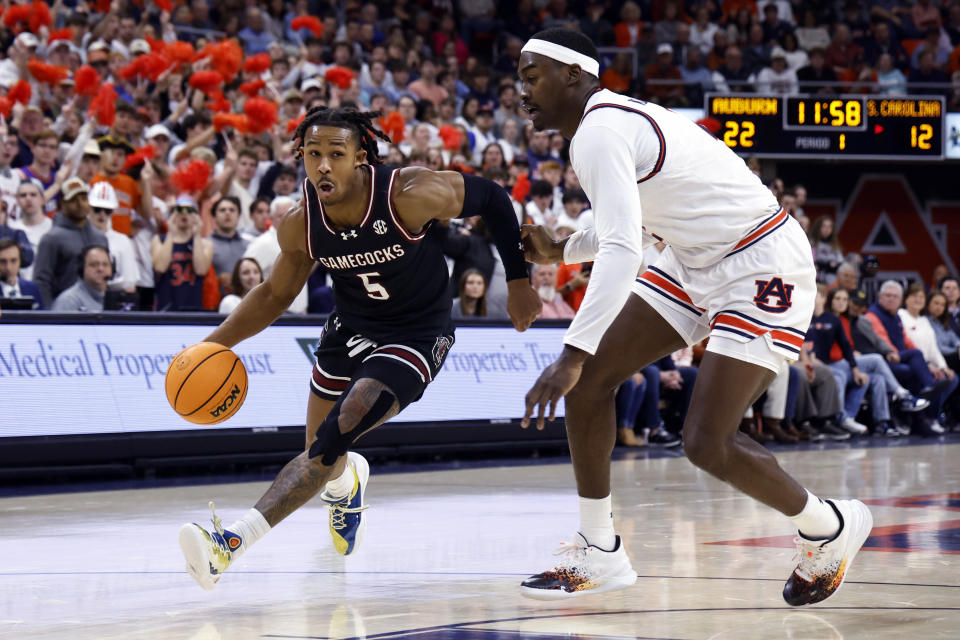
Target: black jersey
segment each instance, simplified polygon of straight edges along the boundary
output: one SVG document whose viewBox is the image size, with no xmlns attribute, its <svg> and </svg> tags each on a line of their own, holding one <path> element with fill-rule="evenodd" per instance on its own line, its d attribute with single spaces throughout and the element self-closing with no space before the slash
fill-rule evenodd
<svg viewBox="0 0 960 640">
<path fill-rule="evenodd" d="M 404 228 L 393 206 L 392 195 L 399 168 L 369 165 L 371 191 L 365 215 L 359 225 L 337 230 L 327 216 L 313 184 L 306 178 L 303 184 L 308 255 L 324 266 L 332 276 L 336 310 L 345 326 L 374 340 L 386 341 L 421 335 L 439 335 L 449 326 L 452 301 L 448 285 L 448 268 L 439 243 L 424 240 L 432 222 L 415 235 Z"/>
</svg>

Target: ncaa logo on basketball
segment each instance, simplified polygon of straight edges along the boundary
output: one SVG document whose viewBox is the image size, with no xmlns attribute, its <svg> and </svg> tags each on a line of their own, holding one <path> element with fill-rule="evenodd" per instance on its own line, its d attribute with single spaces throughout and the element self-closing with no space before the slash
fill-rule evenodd
<svg viewBox="0 0 960 640">
<path fill-rule="evenodd" d="M 240 394 L 240 390 L 239 386 L 235 384 L 229 394 L 225 398 L 222 403 L 213 409 L 210 413 L 211 416 L 216 418 L 226 412 L 228 408 L 232 406 Z"/>
<path fill-rule="evenodd" d="M 789 309 L 792 305 L 792 294 L 795 285 L 791 284 L 784 284 L 781 278 L 775 277 L 770 280 L 756 280 L 757 294 L 754 299 L 754 302 L 759 309 L 772 313 L 783 313 Z"/>
<path fill-rule="evenodd" d="M 381 220 L 376 220 L 372 226 L 375 233 L 379 235 L 384 235 L 387 231 L 387 225 L 385 221 Z"/>
</svg>

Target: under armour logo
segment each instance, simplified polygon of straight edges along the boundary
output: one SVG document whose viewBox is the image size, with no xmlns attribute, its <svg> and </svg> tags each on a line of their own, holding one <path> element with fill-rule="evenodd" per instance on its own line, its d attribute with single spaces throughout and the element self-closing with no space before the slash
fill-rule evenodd
<svg viewBox="0 0 960 640">
<path fill-rule="evenodd" d="M 356 229 L 352 229 L 348 231 L 340 231 L 343 240 L 348 240 L 352 238 L 357 238 L 358 236 Z"/>
<path fill-rule="evenodd" d="M 757 294 L 754 299 L 756 306 L 762 310 L 772 313 L 782 313 L 789 309 L 792 305 L 792 293 L 795 285 L 791 284 L 784 284 L 780 277 L 775 277 L 770 280 L 756 280 L 757 290 Z M 772 295 L 776 299 L 773 305 L 768 300 Z"/>
<path fill-rule="evenodd" d="M 382 220 L 376 220 L 373 224 L 373 229 L 378 235 L 382 235 L 386 234 L 387 230 L 387 224 Z"/>
</svg>

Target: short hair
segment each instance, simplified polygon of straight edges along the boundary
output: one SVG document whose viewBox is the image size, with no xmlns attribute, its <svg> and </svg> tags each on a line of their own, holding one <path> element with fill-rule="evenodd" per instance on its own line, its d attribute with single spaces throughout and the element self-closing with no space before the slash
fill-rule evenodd
<svg viewBox="0 0 960 640">
<path fill-rule="evenodd" d="M 549 160 L 541 163 L 539 166 L 541 173 L 544 171 L 548 171 L 552 170 L 557 171 L 562 171 L 563 168 L 559 162 L 553 160 Z"/>
<path fill-rule="evenodd" d="M 492 181 L 502 180 L 504 183 L 509 182 L 510 177 L 509 172 L 501 167 L 488 167 L 482 171 L 482 177 Z"/>
<path fill-rule="evenodd" d="M 847 270 L 851 271 L 856 275 L 856 269 L 852 263 L 846 262 L 842 262 L 837 268 L 836 272 L 838 273 L 842 270 Z"/>
<path fill-rule="evenodd" d="M 563 194 L 562 201 L 563 204 L 570 202 L 578 201 L 582 203 L 587 203 L 587 198 L 585 194 L 582 190 L 576 189 L 571 189 Z"/>
<path fill-rule="evenodd" d="M 131 115 L 136 115 L 137 111 L 133 105 L 123 100 L 117 100 L 116 105 L 116 113 L 125 113 Z"/>
<path fill-rule="evenodd" d="M 19 258 L 22 263 L 23 259 L 23 252 L 20 246 L 13 237 L 4 237 L 0 239 L 0 253 L 12 247 L 16 247 L 18 250 Z"/>
<path fill-rule="evenodd" d="M 293 177 L 295 180 L 297 177 L 297 170 L 290 166 L 284 164 L 280 169 L 276 177 L 286 176 Z"/>
<path fill-rule="evenodd" d="M 45 128 L 36 134 L 33 139 L 34 144 L 40 140 L 53 138 L 59 141 L 59 136 L 56 132 L 49 128 Z"/>
<path fill-rule="evenodd" d="M 498 97 L 501 97 L 506 91 L 510 90 L 517 91 L 516 87 L 511 83 L 501 84 L 498 89 Z"/>
<path fill-rule="evenodd" d="M 531 185 L 530 192 L 530 197 L 545 197 L 549 196 L 552 197 L 554 188 L 550 183 L 544 180 L 537 180 Z"/>
<path fill-rule="evenodd" d="M 947 275 L 939 280 L 937 284 L 937 289 L 942 290 L 944 284 L 949 281 L 955 281 L 960 287 L 960 280 L 957 276 L 951 275 Z"/>
<path fill-rule="evenodd" d="M 20 182 L 17 188 L 17 193 L 24 186 L 30 186 L 37 189 L 42 198 L 44 190 L 41 184 L 36 179 L 32 178 L 28 178 Z"/>
<path fill-rule="evenodd" d="M 568 29 L 555 28 L 541 31 L 534 34 L 531 39 L 542 40 L 563 46 L 587 56 L 599 62 L 599 54 L 595 45 L 591 39 L 582 33 Z"/>
<path fill-rule="evenodd" d="M 895 280 L 888 280 L 883 282 L 879 290 L 879 293 L 883 293 L 890 290 L 896 290 L 898 294 L 903 295 L 903 287 L 901 283 Z"/>
<path fill-rule="evenodd" d="M 253 200 L 249 206 L 249 213 L 253 213 L 256 209 L 259 204 L 266 204 L 269 210 L 270 205 L 270 201 L 265 198 L 260 197 Z"/>
<path fill-rule="evenodd" d="M 211 213 L 215 216 L 218 208 L 220 204 L 226 201 L 234 204 L 237 209 L 238 214 L 242 214 L 242 206 L 239 199 L 235 196 L 227 195 L 228 196 L 223 196 L 216 201 L 211 209 Z"/>
<path fill-rule="evenodd" d="M 259 154 L 251 148 L 248 147 L 243 149 L 238 152 L 238 159 L 243 157 L 247 157 L 252 159 L 259 164 Z"/>
</svg>

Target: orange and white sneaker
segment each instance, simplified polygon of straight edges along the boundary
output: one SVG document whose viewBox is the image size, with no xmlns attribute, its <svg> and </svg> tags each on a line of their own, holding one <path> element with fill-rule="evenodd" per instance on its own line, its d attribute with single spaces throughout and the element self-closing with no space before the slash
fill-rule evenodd
<svg viewBox="0 0 960 640">
<path fill-rule="evenodd" d="M 793 606 L 800 606 L 821 602 L 837 591 L 842 584 L 854 558 L 870 534 L 873 524 L 872 516 L 867 506 L 857 500 L 825 500 L 835 511 L 840 522 L 840 529 L 833 537 L 823 540 L 812 540 L 799 535 L 795 540 L 800 562 L 786 583 L 783 592 L 784 601 Z"/>
<path fill-rule="evenodd" d="M 618 535 L 613 551 L 606 551 L 588 543 L 582 534 L 576 533 L 574 542 L 563 543 L 554 555 L 562 556 L 555 568 L 530 577 L 521 583 L 521 594 L 527 597 L 542 600 L 552 600 L 565 599 L 605 592 L 628 587 L 635 583 L 638 577 L 632 566 Z"/>
</svg>

